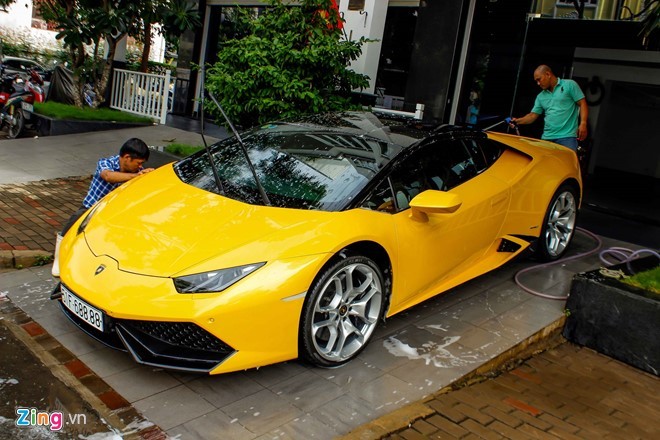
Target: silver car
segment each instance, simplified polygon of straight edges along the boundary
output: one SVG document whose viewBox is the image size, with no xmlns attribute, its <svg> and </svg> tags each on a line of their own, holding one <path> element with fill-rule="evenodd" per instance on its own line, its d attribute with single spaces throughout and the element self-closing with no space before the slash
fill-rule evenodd
<svg viewBox="0 0 660 440">
<path fill-rule="evenodd" d="M 1 63 L 2 67 L 1 69 L 3 74 L 10 75 L 19 74 L 23 79 L 27 78 L 27 70 L 34 70 L 41 75 L 44 81 L 50 81 L 51 71 L 46 69 L 40 64 L 32 60 L 17 57 L 7 56 L 2 58 Z"/>
</svg>

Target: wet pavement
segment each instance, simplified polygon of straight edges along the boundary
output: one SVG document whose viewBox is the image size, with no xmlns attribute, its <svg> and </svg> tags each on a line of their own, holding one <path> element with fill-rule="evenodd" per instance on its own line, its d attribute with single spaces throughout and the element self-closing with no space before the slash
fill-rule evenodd
<svg viewBox="0 0 660 440">
<path fill-rule="evenodd" d="M 151 432 L 157 428 L 134 411 L 127 411 L 122 415 L 133 419 L 128 423 L 116 414 L 110 414 L 89 395 L 89 388 L 100 386 L 84 380 L 81 367 L 73 357 L 67 358 L 67 352 L 20 309 L 10 302 L 6 295 L 0 294 L 0 439 L 61 439 L 84 438 L 99 440 L 113 440 L 121 438 L 139 438 L 138 432 Z"/>
<path fill-rule="evenodd" d="M 21 438 L 68 438 L 110 431 L 95 412 L 87 407 L 78 395 L 53 375 L 9 329 L 4 319 L 0 319 L 0 391 L 2 402 L 0 409 L 0 438 L 6 439 Z M 41 425 L 35 425 L 30 413 L 33 408 L 39 413 L 46 414 L 40 421 Z M 20 414 L 25 414 L 25 426 L 17 426 L 14 422 Z"/>
<path fill-rule="evenodd" d="M 342 368 L 330 370 L 319 369 L 294 361 L 242 372 L 216 376 L 204 376 L 166 371 L 136 364 L 127 354 L 110 349 L 91 339 L 68 321 L 48 294 L 56 282 L 49 275 L 50 265 L 6 273 L 0 277 L 4 294 L 87 368 L 96 380 L 106 384 L 145 418 L 159 427 L 170 437 L 191 439 L 236 438 L 240 439 L 299 438 L 332 438 L 349 433 L 372 421 L 430 396 L 554 325 L 563 318 L 564 301 L 544 299 L 522 291 L 512 279 L 516 272 L 531 265 L 530 260 L 520 259 L 502 268 L 441 295 L 390 319 L 378 328 L 371 343 L 356 360 Z M 593 256 L 526 274 L 522 281 L 530 288 L 558 296 L 567 294 L 572 273 L 598 267 L 597 257 Z M 593 247 L 593 241 L 586 236 L 577 235 L 571 253 L 584 252 Z M 629 246 L 625 243 L 605 239 L 607 246 Z"/>
<path fill-rule="evenodd" d="M 528 294 L 513 281 L 514 273 L 535 263 L 527 259 L 519 259 L 499 269 L 423 303 L 392 318 L 378 328 L 371 343 L 357 359 L 342 368 L 327 371 L 293 361 L 248 371 L 211 377 L 165 371 L 135 364 L 126 353 L 114 351 L 91 339 L 68 321 L 48 295 L 55 282 L 50 276 L 50 265 L 0 273 L 0 296 L 8 298 L 5 302 L 25 315 L 16 322 L 19 333 L 24 332 L 50 356 L 50 371 L 69 371 L 70 384 L 105 422 L 113 420 L 111 435 L 190 439 L 210 439 L 333 438 L 347 434 L 351 438 L 427 438 L 450 426 L 433 416 L 450 413 L 456 402 L 436 404 L 437 392 L 484 368 L 494 368 L 534 338 L 542 340 L 549 330 L 562 324 L 564 302 Z M 186 133 L 171 127 L 147 127 L 86 135 L 63 136 L 0 142 L 0 159 L 11 158 L 12 162 L 0 161 L 0 234 L 0 243 L 20 253 L 19 246 L 53 251 L 48 240 L 68 216 L 70 205 L 76 205 L 86 190 L 85 178 L 67 176 L 88 176 L 98 156 L 113 154 L 124 139 L 137 135 L 152 144 L 164 139 L 187 137 Z M 572 274 L 600 266 L 596 254 L 588 257 L 525 274 L 522 281 L 531 288 L 553 296 L 566 296 Z M 454 430 L 455 438 L 479 435 L 489 437 L 482 428 L 501 428 L 496 421 L 518 423 L 504 417 L 521 408 L 493 406 L 501 412 L 482 419 L 462 406 L 464 418 L 450 421 L 465 431 Z M 534 390 L 518 387 L 521 394 L 506 396 L 542 411 L 529 417 L 545 420 L 540 438 L 558 438 L 553 426 L 579 438 L 578 430 L 566 430 L 554 413 L 539 404 Z M 602 237 L 605 247 L 617 246 L 637 248 L 649 245 L 658 229 L 635 229 L 629 235 L 635 244 Z M 657 386 L 657 379 L 631 368 L 625 371 L 626 380 Z M 573 255 L 593 248 L 593 240 L 579 233 L 570 249 Z M 579 365 L 589 356 L 575 349 L 565 358 Z M 73 170 L 68 162 L 80 156 L 85 172 Z M 613 411 L 584 403 L 581 412 Z M 656 411 L 659 398 L 645 395 L 649 407 Z M 13 402 L 3 403 L 3 414 L 11 414 Z M 27 158 L 37 157 L 43 167 L 32 166 Z M 29 392 L 18 405 L 30 405 L 31 399 Z M 10 371 L 1 373 L 9 379 L 19 377 Z M 24 244 L 31 235 L 44 238 Z M 590 369 L 607 360 L 593 360 Z M 47 389 L 51 379 L 42 373 Z M 531 438 L 523 430 L 517 438 Z M 154 160 L 172 161 L 156 154 Z M 564 383 L 560 385 L 568 390 L 575 386 Z M 571 399 L 569 391 L 563 394 L 567 401 Z M 33 182 L 34 175 L 46 180 Z M 4 202 L 13 196 L 11 207 Z M 509 437 L 502 428 L 499 436 Z M 535 426 L 530 418 L 524 424 Z"/>
</svg>

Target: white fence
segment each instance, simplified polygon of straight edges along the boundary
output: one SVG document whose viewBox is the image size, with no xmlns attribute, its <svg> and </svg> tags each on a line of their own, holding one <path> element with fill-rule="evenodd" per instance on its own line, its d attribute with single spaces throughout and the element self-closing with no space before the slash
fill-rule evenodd
<svg viewBox="0 0 660 440">
<path fill-rule="evenodd" d="M 114 69 L 113 87 L 111 96 L 110 107 L 116 109 L 152 118 L 161 124 L 165 124 L 169 105 L 168 100 L 171 85 L 170 70 L 166 71 L 166 75 L 160 75 L 130 71 L 119 69 Z"/>
<path fill-rule="evenodd" d="M 424 104 L 416 104 L 416 112 L 407 112 L 379 107 L 372 107 L 372 111 L 375 113 L 380 113 L 392 116 L 396 116 L 408 118 L 410 119 L 421 120 L 423 119 L 424 111 Z"/>
</svg>

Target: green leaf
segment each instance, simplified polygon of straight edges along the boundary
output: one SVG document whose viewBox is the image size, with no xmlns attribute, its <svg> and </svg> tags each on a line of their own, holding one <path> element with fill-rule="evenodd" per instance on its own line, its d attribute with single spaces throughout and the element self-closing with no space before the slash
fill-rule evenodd
<svg viewBox="0 0 660 440">
<path fill-rule="evenodd" d="M 350 69 L 348 64 L 360 56 L 365 39 L 347 42 L 340 39 L 342 33 L 327 26 L 327 22 L 319 19 L 318 10 L 329 7 L 329 0 L 302 0 L 299 7 L 291 7 L 281 0 L 268 0 L 270 7 L 257 16 L 243 14 L 236 20 L 242 20 L 247 33 L 225 41 L 220 46 L 217 63 L 207 70 L 206 86 L 214 92 L 230 117 L 239 125 L 248 126 L 284 117 L 297 117 L 305 114 L 348 109 L 353 107 L 348 96 L 351 91 L 368 86 L 369 78 Z M 218 118 L 220 111 L 209 107 L 209 112 Z"/>
</svg>

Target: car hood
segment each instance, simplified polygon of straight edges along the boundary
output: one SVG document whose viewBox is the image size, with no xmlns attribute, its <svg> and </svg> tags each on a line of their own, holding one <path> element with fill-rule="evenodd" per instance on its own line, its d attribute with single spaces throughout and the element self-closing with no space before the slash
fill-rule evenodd
<svg viewBox="0 0 660 440">
<path fill-rule="evenodd" d="M 85 239 L 94 255 L 107 255 L 118 262 L 120 270 L 154 276 L 171 276 L 198 272 L 320 252 L 324 249 L 326 241 L 313 232 L 320 224 L 328 222 L 332 213 L 250 205 L 199 189 L 181 182 L 174 172 L 170 164 L 121 186 L 104 199 L 85 230 Z"/>
</svg>

